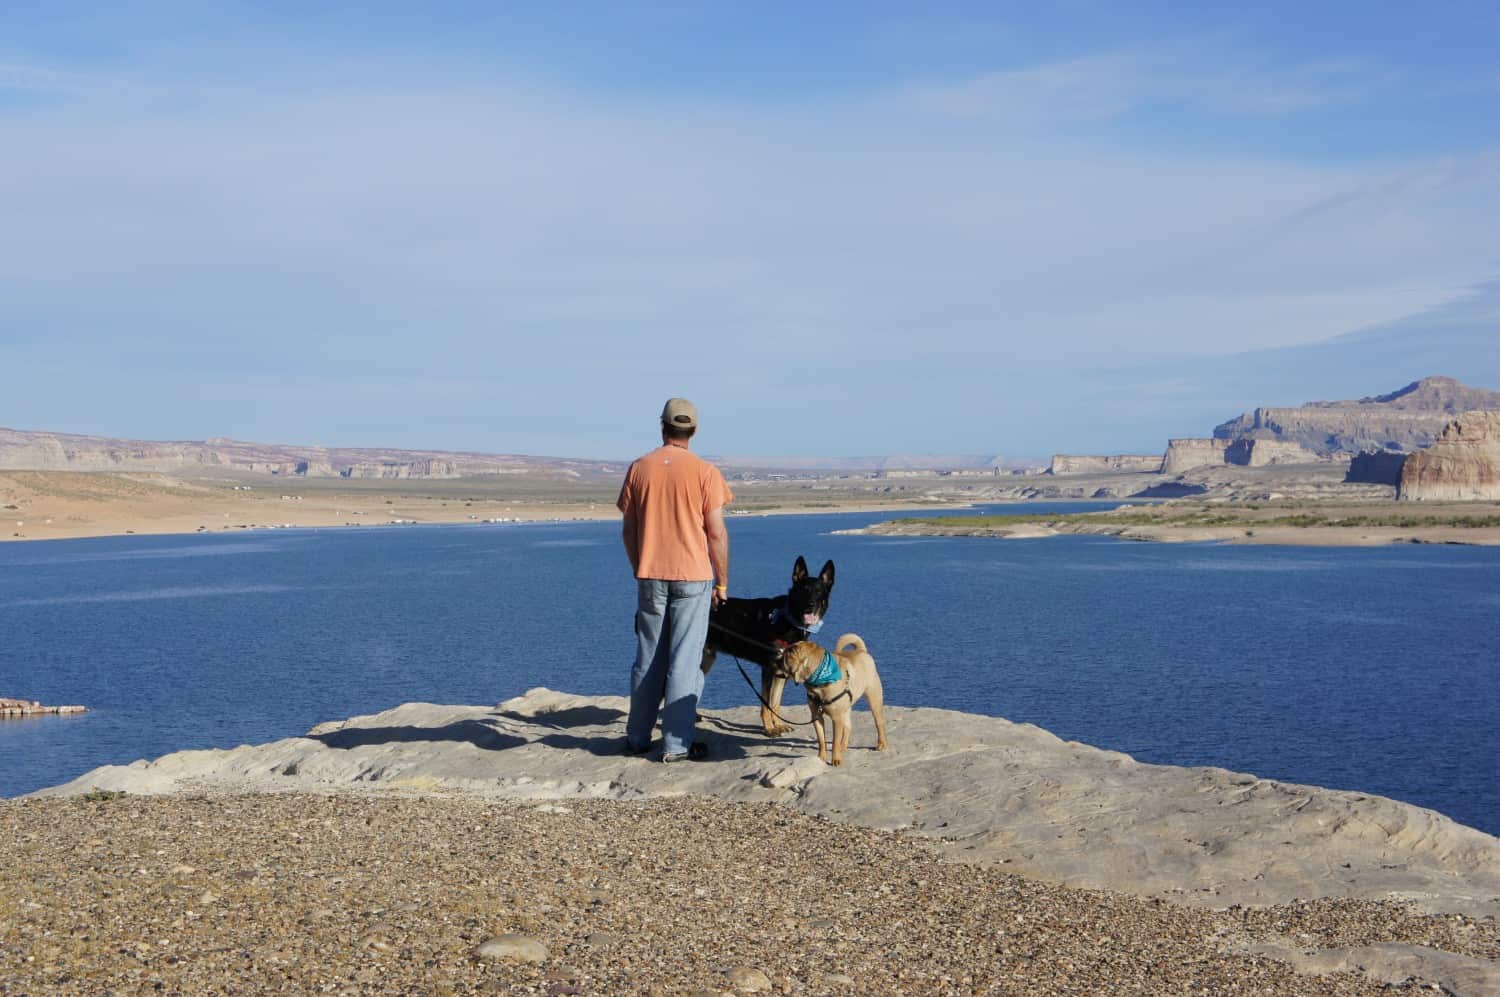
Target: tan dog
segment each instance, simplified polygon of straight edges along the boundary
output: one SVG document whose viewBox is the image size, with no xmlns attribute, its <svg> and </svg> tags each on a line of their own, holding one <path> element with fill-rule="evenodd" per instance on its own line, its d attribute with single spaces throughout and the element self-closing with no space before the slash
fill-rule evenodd
<svg viewBox="0 0 1500 997">
<path fill-rule="evenodd" d="M 828 744 L 823 722 L 825 714 L 830 720 L 832 728 L 831 765 L 840 766 L 850 738 L 852 708 L 860 698 L 866 697 L 876 725 L 878 738 L 875 750 L 884 751 L 887 746 L 883 707 L 883 691 L 873 658 L 858 634 L 845 634 L 836 641 L 832 655 L 838 666 L 839 677 L 829 682 L 807 686 L 808 679 L 818 679 L 825 665 L 825 649 L 815 643 L 806 640 L 792 645 L 786 652 L 783 666 L 793 680 L 805 685 L 817 739 L 819 759 L 823 759 Z"/>
</svg>

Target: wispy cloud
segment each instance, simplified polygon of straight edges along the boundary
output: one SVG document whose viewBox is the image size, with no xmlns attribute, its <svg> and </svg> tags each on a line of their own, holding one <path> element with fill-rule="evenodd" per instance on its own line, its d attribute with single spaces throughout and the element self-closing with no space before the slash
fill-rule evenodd
<svg viewBox="0 0 1500 997">
<path fill-rule="evenodd" d="M 0 61 L 0 97 L 21 95 L 69 100 L 86 99 L 99 99 L 109 95 L 125 96 L 130 95 L 139 96 L 150 89 L 140 82 L 36 65 Z"/>
<path fill-rule="evenodd" d="M 1113 118 L 1151 107 L 1175 107 L 1228 116 L 1274 117 L 1333 107 L 1360 99 L 1390 83 L 1389 74 L 1353 60 L 1327 60 L 1282 67 L 1269 65 L 1216 44 L 1211 52 L 1179 43 L 1169 46 L 1130 49 L 1061 59 L 978 74 L 969 78 L 911 87 L 903 96 L 915 107 L 940 114 L 1021 123 L 1065 123 Z"/>
<path fill-rule="evenodd" d="M 1426 310 L 1500 270 L 1500 168 L 1492 154 L 1333 165 L 1249 156 L 1213 156 L 1165 145 L 1148 153 L 1082 132 L 1032 126 L 1064 118 L 1074 123 L 1132 113 L 1163 101 L 1232 115 L 1284 115 L 1354 99 L 1381 78 L 1351 62 L 1273 69 L 1243 59 L 1212 66 L 1173 53 L 1121 52 L 1066 60 L 925 88 L 873 88 L 869 92 L 774 109 L 711 99 L 666 102 L 467 79 L 462 84 L 409 79 L 377 65 L 337 84 L 172 90 L 171 106 L 79 83 L 64 109 L 0 117 L 0 331 L 25 329 L 6 349 L 0 394 L 30 408 L 32 424 L 150 434 L 97 421 L 136 409 L 143 392 L 169 400 L 153 416 L 175 427 L 162 433 L 526 450 L 548 440 L 596 456 L 628 454 L 638 427 L 619 427 L 617 413 L 647 397 L 694 392 L 741 411 L 782 411 L 827 389 L 832 372 L 863 385 L 860 397 L 832 408 L 820 432 L 851 441 L 879 437 L 882 449 L 923 445 L 894 411 L 961 396 L 974 429 L 967 450 L 1034 411 L 1043 388 L 1031 374 L 1312 342 Z M 713 445 L 726 453 L 870 450 L 874 443 L 809 444 L 794 420 L 745 420 Z M 575 425 L 535 427 L 535 401 L 564 391 Z M 120 377 L 88 379 L 70 357 Z"/>
<path fill-rule="evenodd" d="M 59 92 L 78 91 L 84 79 L 74 74 L 16 64 L 0 63 L 0 92 Z"/>
</svg>

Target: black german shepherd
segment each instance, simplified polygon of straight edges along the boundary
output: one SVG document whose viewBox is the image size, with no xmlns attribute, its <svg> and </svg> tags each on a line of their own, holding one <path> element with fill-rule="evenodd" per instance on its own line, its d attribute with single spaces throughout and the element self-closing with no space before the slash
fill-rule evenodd
<svg viewBox="0 0 1500 997">
<path fill-rule="evenodd" d="M 779 708 L 786 680 L 781 660 L 785 649 L 793 643 L 806 639 L 819 628 L 826 613 L 835 578 L 834 562 L 827 561 L 817 576 L 809 575 L 804 557 L 798 556 L 793 567 L 791 586 L 786 594 L 768 598 L 728 598 L 712 612 L 701 668 L 707 674 L 720 651 L 761 666 L 762 726 L 767 737 L 788 733 L 790 728 L 779 721 L 771 711 Z"/>
</svg>

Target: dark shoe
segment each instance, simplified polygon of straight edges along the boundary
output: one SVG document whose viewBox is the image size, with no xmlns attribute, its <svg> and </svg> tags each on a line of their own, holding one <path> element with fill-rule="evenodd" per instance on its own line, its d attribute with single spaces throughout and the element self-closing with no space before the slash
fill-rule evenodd
<svg viewBox="0 0 1500 997">
<path fill-rule="evenodd" d="M 642 748 L 635 748 L 630 742 L 628 738 L 622 740 L 622 753 L 628 756 L 636 756 L 644 754 L 649 750 L 649 746 Z"/>
<path fill-rule="evenodd" d="M 694 741 L 686 752 L 678 752 L 662 755 L 662 763 L 667 763 L 691 760 L 696 761 L 705 759 L 709 753 L 706 743 Z"/>
</svg>

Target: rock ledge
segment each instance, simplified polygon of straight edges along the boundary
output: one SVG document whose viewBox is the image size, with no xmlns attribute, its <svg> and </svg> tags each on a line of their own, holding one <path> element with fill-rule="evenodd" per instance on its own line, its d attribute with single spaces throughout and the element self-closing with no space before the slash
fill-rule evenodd
<svg viewBox="0 0 1500 997">
<path fill-rule="evenodd" d="M 36 701 L 0 697 L 0 719 L 47 715 L 71 715 L 87 712 L 87 707 L 79 705 L 46 706 Z"/>
<path fill-rule="evenodd" d="M 409 703 L 378 714 L 318 725 L 305 736 L 227 750 L 186 751 L 126 766 L 105 766 L 35 796 L 77 796 L 99 789 L 145 794 L 274 792 L 440 794 L 538 800 L 597 798 L 632 801 L 686 794 L 783 805 L 838 821 L 926 837 L 948 856 L 1070 886 L 1108 889 L 1209 907 L 1266 905 L 1325 896 L 1410 901 L 1426 911 L 1500 915 L 1500 840 L 1431 811 L 1373 795 L 1277 782 L 1216 768 L 1186 768 L 1140 763 L 1127 755 L 1060 739 L 1035 726 L 932 708 L 887 708 L 891 750 L 875 754 L 869 714 L 857 712 L 850 756 L 841 770 L 819 762 L 808 734 L 767 740 L 759 732 L 756 711 L 746 707 L 705 714 L 699 731 L 710 747 L 709 761 L 677 766 L 620 754 L 627 700 L 536 690 L 493 707 Z"/>
</svg>

